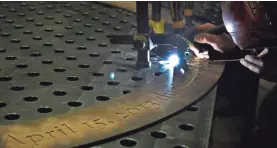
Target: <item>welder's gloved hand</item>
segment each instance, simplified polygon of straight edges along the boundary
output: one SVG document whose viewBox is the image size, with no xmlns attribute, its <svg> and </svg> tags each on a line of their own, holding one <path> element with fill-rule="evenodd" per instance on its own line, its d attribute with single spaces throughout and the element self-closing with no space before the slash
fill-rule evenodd
<svg viewBox="0 0 277 148">
<path fill-rule="evenodd" d="M 277 62 L 277 54 L 271 54 L 268 49 L 269 48 L 265 48 L 258 56 L 247 55 L 243 58 L 240 61 L 241 64 L 250 70 L 260 75 L 260 77 L 266 80 L 270 81 L 277 82 L 277 70 L 276 66 Z"/>
<path fill-rule="evenodd" d="M 194 37 L 195 41 L 200 43 L 207 44 L 211 45 L 214 49 L 222 53 L 234 50 L 236 46 L 231 37 L 224 33 L 219 35 L 215 35 L 207 33 L 200 33 Z M 206 23 L 206 24 L 195 26 L 195 29 L 198 31 L 202 31 L 210 29 L 216 26 L 210 23 Z M 195 46 L 190 46 L 190 49 L 193 50 L 197 57 L 202 58 L 209 58 L 208 53 L 208 52 L 199 53 L 199 50 L 194 47 Z"/>
</svg>

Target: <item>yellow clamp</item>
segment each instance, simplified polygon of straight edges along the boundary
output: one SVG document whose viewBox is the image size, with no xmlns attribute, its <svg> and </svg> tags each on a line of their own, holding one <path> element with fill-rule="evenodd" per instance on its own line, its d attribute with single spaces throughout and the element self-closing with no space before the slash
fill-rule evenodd
<svg viewBox="0 0 277 148">
<path fill-rule="evenodd" d="M 134 36 L 134 40 L 140 40 L 146 42 L 148 41 L 147 38 L 144 34 L 135 34 Z"/>
<path fill-rule="evenodd" d="M 154 32 L 158 34 L 163 34 L 165 29 L 164 30 L 165 20 L 162 20 L 158 22 L 156 21 L 149 20 L 149 25 L 152 29 L 153 27 Z"/>
</svg>

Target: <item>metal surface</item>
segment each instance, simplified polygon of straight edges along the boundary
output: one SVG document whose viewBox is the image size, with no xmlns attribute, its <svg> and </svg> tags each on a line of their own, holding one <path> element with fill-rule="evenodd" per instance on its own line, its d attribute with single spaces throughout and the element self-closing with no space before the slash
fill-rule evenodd
<svg viewBox="0 0 277 148">
<path fill-rule="evenodd" d="M 0 54 L 1 74 L 0 92 L 1 96 L 0 109 L 0 133 L 1 137 L 0 147 L 20 148 L 39 147 L 72 147 L 100 141 L 127 132 L 137 129 L 158 121 L 174 113 L 196 101 L 210 90 L 217 80 L 223 67 L 206 63 L 200 63 L 194 58 L 189 63 L 189 69 L 184 74 L 164 68 L 153 62 L 152 69 L 136 71 L 135 66 L 136 53 L 128 46 L 111 46 L 108 41 L 107 35 L 113 33 L 134 31 L 135 18 L 133 14 L 120 10 L 93 3 L 80 2 L 3 2 L 0 9 L 1 33 L 0 45 L 2 49 Z"/>
</svg>

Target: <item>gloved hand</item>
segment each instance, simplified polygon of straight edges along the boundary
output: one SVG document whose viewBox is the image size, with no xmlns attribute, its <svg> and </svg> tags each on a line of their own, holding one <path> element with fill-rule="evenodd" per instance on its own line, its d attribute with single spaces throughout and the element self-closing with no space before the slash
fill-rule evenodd
<svg viewBox="0 0 277 148">
<path fill-rule="evenodd" d="M 250 70 L 260 75 L 260 77 L 266 80 L 270 81 L 277 82 L 277 71 L 276 67 L 277 59 L 276 60 L 277 55 L 275 52 L 275 54 L 273 53 L 271 54 L 268 49 L 269 48 L 266 48 L 257 56 L 248 55 L 241 59 L 240 62 L 241 64 Z"/>
<path fill-rule="evenodd" d="M 201 33 L 197 35 L 194 38 L 196 42 L 209 44 L 210 45 L 216 50 L 222 53 L 234 50 L 236 46 L 231 37 L 224 33 L 219 35 L 215 35 L 207 33 Z M 201 58 L 209 59 L 208 52 L 199 53 L 199 50 L 194 47 L 195 46 L 190 46 L 190 49 L 195 53 L 197 57 L 203 59 Z M 195 28 L 197 31 L 201 31 L 210 29 L 216 26 L 207 22 L 206 24 L 195 26 Z"/>
</svg>

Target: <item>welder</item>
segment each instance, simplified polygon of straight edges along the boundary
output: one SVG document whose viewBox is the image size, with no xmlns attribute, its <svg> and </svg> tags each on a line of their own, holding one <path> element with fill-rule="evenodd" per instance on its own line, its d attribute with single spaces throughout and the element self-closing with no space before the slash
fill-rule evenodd
<svg viewBox="0 0 277 148">
<path fill-rule="evenodd" d="M 276 2 L 255 2 L 243 1 L 239 2 L 222 2 L 221 4 L 223 21 L 227 31 L 227 33 L 223 33 L 219 35 L 215 35 L 207 33 L 201 33 L 195 36 L 195 42 L 210 44 L 216 51 L 223 53 L 232 52 L 236 50 L 242 50 L 248 48 L 253 48 L 253 50 L 260 48 L 264 49 L 255 55 L 248 55 L 235 62 L 226 62 L 223 74 L 218 85 L 219 102 L 228 102 L 226 105 L 216 110 L 215 115 L 222 118 L 226 118 L 234 116 L 242 116 L 245 120 L 243 129 L 245 129 L 244 134 L 242 139 L 243 147 L 257 147 L 276 148 L 277 146 L 276 142 L 277 138 L 275 133 L 277 133 L 277 101 L 273 104 L 270 103 L 273 113 L 261 113 L 268 117 L 258 117 L 261 119 L 267 119 L 256 126 L 258 130 L 253 131 L 255 116 L 256 101 L 259 83 L 259 77 L 267 80 L 277 82 L 277 70 L 275 66 L 277 62 L 276 45 L 277 21 Z M 209 58 L 209 52 L 204 52 L 200 53 L 195 47 L 190 47 L 198 57 L 205 58 Z M 216 27 L 211 24 L 203 24 L 205 25 L 196 26 L 195 29 L 200 30 L 204 30 Z M 277 98 L 275 95 L 275 101 Z M 274 43 L 276 44 L 274 48 Z"/>
</svg>

